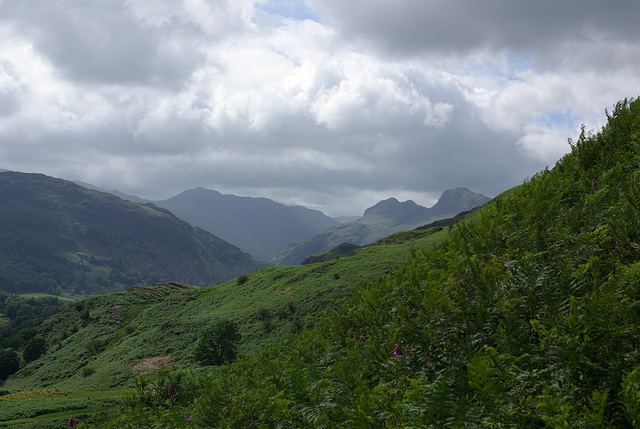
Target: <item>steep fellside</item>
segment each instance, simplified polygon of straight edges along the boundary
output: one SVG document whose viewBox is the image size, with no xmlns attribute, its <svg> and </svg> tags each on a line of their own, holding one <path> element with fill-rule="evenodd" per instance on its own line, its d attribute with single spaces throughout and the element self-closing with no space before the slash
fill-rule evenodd
<svg viewBox="0 0 640 429">
<path fill-rule="evenodd" d="M 66 294 L 84 295 L 117 291 L 135 285 L 164 281 L 178 281 L 198 285 L 211 285 L 255 270 L 260 264 L 234 246 L 198 228 L 193 227 L 167 211 L 153 205 L 128 202 L 110 194 L 93 191 L 71 182 L 38 174 L 3 172 L 0 176 L 0 289 L 11 292 L 46 292 L 59 295 Z"/>
<path fill-rule="evenodd" d="M 224 195 L 218 192 L 197 187 L 167 200 L 155 202 L 158 206 L 166 208 L 193 225 L 197 226 L 238 246 L 258 259 L 267 260 L 290 243 L 305 239 L 339 223 L 321 212 L 298 206 L 287 206 L 265 198 L 240 197 L 233 195 Z"/>
</svg>

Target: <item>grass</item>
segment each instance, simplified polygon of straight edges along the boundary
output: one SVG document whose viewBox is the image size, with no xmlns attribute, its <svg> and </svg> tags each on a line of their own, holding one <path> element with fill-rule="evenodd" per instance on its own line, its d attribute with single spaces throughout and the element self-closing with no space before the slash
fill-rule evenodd
<svg viewBox="0 0 640 429">
<path fill-rule="evenodd" d="M 44 293 L 26 293 L 24 294 L 17 294 L 20 296 L 24 298 L 37 298 L 35 299 L 44 298 L 56 298 L 60 301 L 64 303 L 71 303 L 75 302 L 75 300 L 71 298 L 63 296 L 55 295 Z"/>
<path fill-rule="evenodd" d="M 70 416 L 77 420 L 83 416 L 89 416 L 112 409 L 128 395 L 133 394 L 133 389 L 120 389 L 104 391 L 80 391 L 46 388 L 37 388 L 6 395 L 0 397 L 0 427 L 31 428 L 53 428 L 66 427 Z"/>
<path fill-rule="evenodd" d="M 396 235 L 391 238 L 357 250 L 348 256 L 310 265 L 266 267 L 244 277 L 242 282 L 235 279 L 219 285 L 203 288 L 173 283 L 131 288 L 122 292 L 91 297 L 71 304 L 62 312 L 44 322 L 38 333 L 46 338 L 48 349 L 41 358 L 27 365 L 7 380 L 2 387 L 8 394 L 0 398 L 0 427 L 64 427 L 71 416 L 92 419 L 122 400 L 134 385 L 135 368 L 144 360 L 166 356 L 169 362 L 189 367 L 193 365 L 193 351 L 200 332 L 219 319 L 229 319 L 239 323 L 242 340 L 239 349 L 239 356 L 250 356 L 313 323 L 321 313 L 338 307 L 360 285 L 372 282 L 400 268 L 412 253 L 436 245 L 448 234 L 448 229 L 438 229 Z"/>
<path fill-rule="evenodd" d="M 166 284 L 131 288 L 123 292 L 92 297 L 72 304 L 61 313 L 45 321 L 40 329 L 48 344 L 47 352 L 39 359 L 27 365 L 5 382 L 3 389 L 12 393 L 35 388 L 46 388 L 77 391 L 95 391 L 133 387 L 132 370 L 135 362 L 148 358 L 169 355 L 173 362 L 191 365 L 193 352 L 199 332 L 217 320 L 228 319 L 238 322 L 242 338 L 239 348 L 240 355 L 250 355 L 313 322 L 316 316 L 339 305 L 359 285 L 373 281 L 400 268 L 411 253 L 434 245 L 446 236 L 447 230 L 437 231 L 422 231 L 407 240 L 398 240 L 386 245 L 374 245 L 361 249 L 351 256 L 320 263 L 298 266 L 265 267 L 249 275 L 242 285 L 235 279 L 219 285 L 205 288 L 175 284 Z"/>
</svg>

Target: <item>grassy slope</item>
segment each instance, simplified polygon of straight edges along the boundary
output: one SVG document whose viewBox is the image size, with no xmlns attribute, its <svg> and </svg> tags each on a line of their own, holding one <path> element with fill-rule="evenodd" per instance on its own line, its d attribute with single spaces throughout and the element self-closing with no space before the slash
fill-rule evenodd
<svg viewBox="0 0 640 429">
<path fill-rule="evenodd" d="M 31 293 L 19 294 L 17 295 L 26 298 L 55 298 L 67 303 L 71 303 L 75 301 L 75 300 L 71 298 L 54 295 L 49 294 L 45 293 L 41 293 L 35 292 L 36 293 Z"/>
<path fill-rule="evenodd" d="M 542 172 L 465 219 L 438 248 L 413 254 L 404 268 L 378 282 L 357 289 L 352 300 L 308 330 L 251 359 L 242 359 L 204 374 L 184 377 L 179 371 L 154 381 L 156 389 L 175 379 L 184 396 L 177 398 L 170 408 L 143 408 L 154 400 L 148 390 L 126 416 L 114 417 L 109 427 L 147 423 L 186 428 L 185 415 L 198 427 L 433 427 L 640 427 L 640 114 L 640 100 L 618 103 L 603 131 L 592 135 L 584 133 L 553 169 Z"/>
<path fill-rule="evenodd" d="M 63 389 L 69 391 L 100 391 L 133 386 L 132 368 L 144 358 L 171 355 L 171 361 L 189 365 L 198 333 L 218 318 L 239 321 L 243 340 L 239 350 L 241 355 L 253 355 L 306 323 L 311 323 L 319 313 L 337 306 L 350 296 L 356 286 L 374 281 L 400 267 L 412 252 L 432 246 L 443 239 L 448 231 L 438 231 L 426 231 L 395 240 L 390 244 L 367 247 L 350 256 L 322 263 L 303 266 L 265 267 L 251 274 L 242 285 L 235 280 L 207 288 L 168 284 L 132 288 L 124 292 L 88 298 L 70 306 L 63 312 L 44 323 L 41 330 L 49 346 L 46 354 L 9 379 L 2 388 L 7 392 L 16 392 L 36 388 Z M 4 396 L 0 398 L 6 405 L 19 400 Z M 59 397 L 54 402 L 64 409 L 65 401 Z"/>
</svg>

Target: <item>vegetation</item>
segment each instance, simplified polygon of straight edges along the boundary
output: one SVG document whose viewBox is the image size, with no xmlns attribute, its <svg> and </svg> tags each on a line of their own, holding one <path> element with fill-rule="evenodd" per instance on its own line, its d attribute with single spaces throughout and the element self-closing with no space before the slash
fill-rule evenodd
<svg viewBox="0 0 640 429">
<path fill-rule="evenodd" d="M 222 320 L 203 331 L 198 340 L 194 353 L 195 359 L 205 365 L 221 365 L 226 362 L 233 362 L 237 356 L 237 347 L 241 337 L 236 323 L 228 320 Z"/>
<path fill-rule="evenodd" d="M 111 427 L 277 427 L 281 428 L 364 427 L 396 428 L 417 427 L 638 427 L 640 421 L 640 99 L 620 101 L 608 115 L 608 124 L 595 134 L 584 131 L 553 169 L 546 169 L 445 230 L 439 227 L 395 235 L 340 259 L 302 266 L 263 268 L 239 281 L 203 289 L 176 284 L 161 284 L 83 300 L 43 323 L 30 337 L 42 336 L 49 345 L 43 355 L 8 378 L 3 388 L 10 394 L 0 397 L 0 424 L 33 424 L 39 414 L 46 415 L 48 424 L 72 417 L 82 426 Z M 201 335 L 214 319 L 235 321 L 242 336 L 235 362 L 212 367 L 192 366 L 191 357 Z M 70 403 L 58 397 L 20 403 L 35 387 L 46 388 L 42 395 L 71 392 Z M 85 385 L 104 397 L 94 404 L 74 400 Z M 123 400 L 121 390 L 103 392 L 130 386 L 129 396 Z"/>
<path fill-rule="evenodd" d="M 292 333 L 298 333 L 315 320 L 315 315 L 328 308 L 337 308 L 359 284 L 371 282 L 400 267 L 411 253 L 440 241 L 447 235 L 444 231 L 423 231 L 404 241 L 364 248 L 352 256 L 308 266 L 266 267 L 246 276 L 243 285 L 234 280 L 205 289 L 173 283 L 136 287 L 118 293 L 87 298 L 73 304 L 32 331 L 31 336 L 42 335 L 48 345 L 44 354 L 7 379 L 2 389 L 11 396 L 0 397 L 0 407 L 6 405 L 14 410 L 22 407 L 14 395 L 34 389 L 56 389 L 72 394 L 33 402 L 33 414 L 42 405 L 38 419 L 46 420 L 58 412 L 49 409 L 63 409 L 67 419 L 72 415 L 80 422 L 87 421 L 89 414 L 103 420 L 101 407 L 76 409 L 76 401 L 65 406 L 65 400 L 76 397 L 75 392 L 95 391 L 106 392 L 112 389 L 139 389 L 142 382 L 143 397 L 151 396 L 166 381 L 156 379 L 151 373 L 164 366 L 166 374 L 173 364 L 189 367 L 193 364 L 195 348 L 205 329 L 220 319 L 236 322 L 241 336 L 237 351 L 242 360 L 254 356 L 263 349 Z M 176 390 L 182 391 L 173 378 Z M 7 423 L 0 418 L 0 426 Z"/>
<path fill-rule="evenodd" d="M 638 427 L 640 408 L 640 262 L 640 100 L 620 101 L 608 116 L 608 123 L 599 133 L 584 132 L 552 170 L 547 169 L 458 223 L 442 245 L 412 253 L 404 267 L 377 281 L 363 286 L 339 309 L 324 316 L 309 329 L 255 355 L 203 372 L 189 372 L 180 368 L 162 374 L 162 380 L 180 379 L 184 395 L 180 401 L 150 406 L 141 400 L 129 401 L 126 412 L 112 416 L 109 427 L 315 427 Z"/>
<path fill-rule="evenodd" d="M 11 348 L 5 349 L 0 349 L 0 381 L 4 380 L 10 375 L 18 371 L 20 363 L 20 359 L 18 353 Z"/>
<path fill-rule="evenodd" d="M 18 350 L 25 348 L 22 353 L 26 360 L 33 358 L 39 349 L 38 344 L 39 340 L 34 340 L 37 326 L 46 318 L 60 311 L 65 307 L 57 297 L 41 294 L 37 296 L 25 296 L 11 295 L 0 291 L 0 384 L 10 375 L 18 371 L 21 362 Z"/>
<path fill-rule="evenodd" d="M 46 348 L 46 343 L 43 337 L 39 336 L 35 336 L 28 341 L 22 352 L 23 360 L 27 363 L 34 361 L 40 357 L 44 352 Z"/>
</svg>

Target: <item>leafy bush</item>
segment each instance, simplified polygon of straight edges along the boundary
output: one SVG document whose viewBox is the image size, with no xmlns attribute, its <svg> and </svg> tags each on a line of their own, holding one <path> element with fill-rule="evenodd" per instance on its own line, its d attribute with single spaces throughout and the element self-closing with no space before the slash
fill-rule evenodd
<svg viewBox="0 0 640 429">
<path fill-rule="evenodd" d="M 28 363 L 38 359 L 46 350 L 46 344 L 45 339 L 41 336 L 35 336 L 29 340 L 22 352 L 23 358 L 26 363 Z"/>
<path fill-rule="evenodd" d="M 194 355 L 195 359 L 206 365 L 220 365 L 226 362 L 232 362 L 237 357 L 237 347 L 241 337 L 236 323 L 228 320 L 222 320 L 209 327 L 201 334 L 195 349 Z"/>
<path fill-rule="evenodd" d="M 82 374 L 84 378 L 88 377 L 92 375 L 96 372 L 96 370 L 93 366 L 87 365 L 82 370 Z"/>
<path fill-rule="evenodd" d="M 12 349 L 0 349 L 0 380 L 6 380 L 7 377 L 18 371 L 20 363 L 20 359 L 18 353 Z"/>
</svg>

